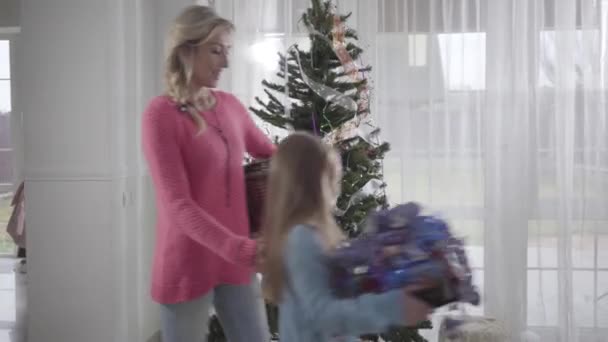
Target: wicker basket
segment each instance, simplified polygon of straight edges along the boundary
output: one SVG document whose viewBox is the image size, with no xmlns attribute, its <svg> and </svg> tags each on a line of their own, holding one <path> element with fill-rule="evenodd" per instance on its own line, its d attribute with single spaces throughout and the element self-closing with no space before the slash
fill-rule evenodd
<svg viewBox="0 0 608 342">
<path fill-rule="evenodd" d="M 268 160 L 258 160 L 244 166 L 247 197 L 247 201 L 250 224 L 250 231 L 252 235 L 257 235 L 260 231 L 261 226 L 264 213 L 264 206 L 265 202 L 269 162 Z"/>
</svg>

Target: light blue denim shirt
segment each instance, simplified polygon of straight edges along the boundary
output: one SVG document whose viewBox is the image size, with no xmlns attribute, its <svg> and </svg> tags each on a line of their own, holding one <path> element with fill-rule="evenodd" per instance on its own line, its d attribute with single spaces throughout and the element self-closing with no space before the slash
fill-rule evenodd
<svg viewBox="0 0 608 342">
<path fill-rule="evenodd" d="M 300 225 L 293 228 L 289 234 L 285 248 L 285 263 L 287 280 L 279 310 L 279 335 L 282 342 L 303 342 L 358 341 L 358 335 L 386 332 L 391 326 L 400 325 L 404 322 L 403 293 L 399 289 L 381 294 L 369 294 L 350 299 L 341 299 L 333 295 L 329 283 L 329 271 L 325 254 L 317 234 L 311 227 Z"/>
</svg>

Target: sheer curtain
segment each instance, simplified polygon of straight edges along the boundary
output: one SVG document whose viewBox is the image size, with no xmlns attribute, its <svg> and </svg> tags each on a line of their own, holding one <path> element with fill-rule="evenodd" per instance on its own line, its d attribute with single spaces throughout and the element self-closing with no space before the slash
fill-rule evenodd
<svg viewBox="0 0 608 342">
<path fill-rule="evenodd" d="M 385 162 L 385 175 L 392 204 L 415 199 L 448 218 L 457 232 L 467 238 L 477 281 L 484 294 L 483 306 L 469 309 L 471 314 L 495 317 L 512 333 L 514 340 L 535 336 L 541 341 L 604 341 L 608 333 L 608 142 L 607 127 L 608 55 L 608 0 L 344 0 L 335 2 L 340 12 L 354 12 L 348 24 L 359 32 L 364 53 L 362 62 L 371 64 L 373 113 L 392 149 Z M 236 93 L 246 104 L 253 105 L 255 96 L 264 96 L 261 79 L 273 77 L 277 67 L 276 53 L 295 43 L 305 46 L 308 39 L 298 21 L 309 0 L 225 0 L 209 2 L 223 15 L 232 19 L 237 25 L 237 40 L 230 70 L 221 87 Z"/>
</svg>

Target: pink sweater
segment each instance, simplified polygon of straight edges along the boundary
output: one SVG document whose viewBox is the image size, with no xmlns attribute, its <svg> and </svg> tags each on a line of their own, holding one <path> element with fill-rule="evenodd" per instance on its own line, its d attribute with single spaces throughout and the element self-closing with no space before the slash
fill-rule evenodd
<svg viewBox="0 0 608 342">
<path fill-rule="evenodd" d="M 217 101 L 216 110 L 200 113 L 209 126 L 197 137 L 197 128 L 187 113 L 180 110 L 176 103 L 166 96 L 157 97 L 152 100 L 143 114 L 143 148 L 155 189 L 157 212 L 156 240 L 153 263 L 151 293 L 154 300 L 161 303 L 174 303 L 191 300 L 205 294 L 219 284 L 245 284 L 251 280 L 256 250 L 256 242 L 248 237 L 249 230 L 243 169 L 242 165 L 245 151 L 256 157 L 270 157 L 274 150 L 274 145 L 256 126 L 247 111 L 233 95 L 215 90 Z M 227 139 L 228 149 L 222 140 Z"/>
</svg>

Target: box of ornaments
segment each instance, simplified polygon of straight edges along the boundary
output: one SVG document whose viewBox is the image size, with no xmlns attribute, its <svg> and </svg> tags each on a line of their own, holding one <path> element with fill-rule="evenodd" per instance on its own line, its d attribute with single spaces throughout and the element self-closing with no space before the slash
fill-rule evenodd
<svg viewBox="0 0 608 342">
<path fill-rule="evenodd" d="M 436 308 L 452 303 L 470 303 L 478 306 L 480 299 L 479 292 L 473 284 L 471 270 L 464 247 L 464 242 L 453 235 L 447 223 L 438 217 L 421 215 L 421 207 L 415 203 L 408 203 L 391 209 L 374 212 L 369 217 L 364 231 L 358 238 L 345 242 L 332 251 L 329 260 L 332 287 L 336 295 L 343 298 L 353 297 L 367 293 L 379 293 L 412 285 L 422 289 L 414 294 Z"/>
</svg>

